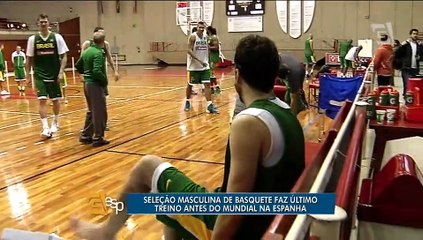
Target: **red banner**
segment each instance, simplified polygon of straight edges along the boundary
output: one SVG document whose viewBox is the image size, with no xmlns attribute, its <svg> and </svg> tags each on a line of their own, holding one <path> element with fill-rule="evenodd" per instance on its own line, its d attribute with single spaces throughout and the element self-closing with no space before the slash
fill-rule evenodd
<svg viewBox="0 0 423 240">
<path fill-rule="evenodd" d="M 337 53 L 326 53 L 325 56 L 325 61 L 326 65 L 340 65 L 339 54 Z"/>
</svg>

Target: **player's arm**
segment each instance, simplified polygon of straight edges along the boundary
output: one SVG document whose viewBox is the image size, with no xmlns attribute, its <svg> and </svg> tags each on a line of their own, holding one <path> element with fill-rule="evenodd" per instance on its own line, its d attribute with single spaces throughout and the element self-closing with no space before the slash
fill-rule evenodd
<svg viewBox="0 0 423 240">
<path fill-rule="evenodd" d="M 14 60 L 15 52 L 13 52 L 11 56 L 11 60 L 14 66 Z"/>
<path fill-rule="evenodd" d="M 188 40 L 188 49 L 187 51 L 188 55 L 189 55 L 195 60 L 202 64 L 203 66 L 207 64 L 208 63 L 205 63 L 199 60 L 193 53 L 194 46 L 196 37 L 194 36 L 196 35 L 190 35 L 190 36 Z"/>
<path fill-rule="evenodd" d="M 82 54 L 90 45 L 90 41 L 86 41 L 82 44 L 81 49 L 80 55 L 82 55 Z"/>
<path fill-rule="evenodd" d="M 107 51 L 107 56 L 106 54 L 107 60 L 108 62 L 113 71 L 115 72 L 115 68 L 111 54 L 109 44 L 108 42 L 105 42 L 105 46 Z"/>
<path fill-rule="evenodd" d="M 262 146 L 265 138 L 270 138 L 270 133 L 266 126 L 257 117 L 241 115 L 235 118 L 231 126 L 230 142 L 231 156 L 231 167 L 229 177 L 227 192 L 252 192 L 255 184 L 256 172 L 259 162 L 264 151 Z M 233 239 L 235 234 L 238 230 L 244 216 L 240 215 L 219 215 L 214 228 L 212 239 L 215 240 L 226 240 Z M 250 129 L 247 131 L 244 129 Z"/>
<path fill-rule="evenodd" d="M 209 47 L 210 50 L 217 51 L 219 50 L 219 42 L 217 37 L 214 37 L 211 42 L 210 46 Z"/>
<path fill-rule="evenodd" d="M 67 52 L 69 52 L 69 50 L 66 43 L 63 38 L 60 34 L 56 34 L 57 47 L 59 55 L 61 59 L 61 64 L 58 76 L 58 80 L 60 81 L 63 80 L 64 69 L 65 69 L 67 62 Z"/>
<path fill-rule="evenodd" d="M 34 36 L 32 36 L 28 39 L 26 51 L 27 59 L 25 66 L 26 66 L 26 72 L 29 73 L 30 73 L 31 68 L 33 65 L 34 47 Z M 27 78 L 27 81 L 29 81 L 29 78 Z"/>
</svg>

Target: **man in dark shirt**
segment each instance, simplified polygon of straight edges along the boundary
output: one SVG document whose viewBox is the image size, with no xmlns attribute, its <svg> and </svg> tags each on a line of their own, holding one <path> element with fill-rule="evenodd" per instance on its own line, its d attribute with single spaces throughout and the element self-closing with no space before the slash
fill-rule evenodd
<svg viewBox="0 0 423 240">
<path fill-rule="evenodd" d="M 305 77 L 305 69 L 303 64 L 297 59 L 294 56 L 286 54 L 280 54 L 280 62 L 281 64 L 279 70 L 278 77 L 283 80 L 285 80 L 285 82 L 288 86 L 290 94 L 290 102 L 286 102 L 291 106 L 292 111 L 295 115 L 299 113 L 300 107 L 302 103 L 300 97 L 300 91 L 302 90 L 303 84 Z M 234 112 L 234 116 L 246 108 L 245 104 L 243 104 L 237 96 L 236 103 Z"/>
<path fill-rule="evenodd" d="M 104 133 L 106 126 L 107 112 L 106 105 L 105 88 L 107 88 L 108 81 L 105 66 L 104 50 L 103 50 L 105 43 L 105 35 L 100 32 L 96 32 L 93 39 L 94 44 L 84 51 L 76 64 L 76 68 L 80 74 L 84 74 L 84 90 L 88 108 L 84 128 L 80 136 L 80 142 L 86 144 L 92 144 L 95 148 L 110 143 L 104 139 Z"/>
</svg>

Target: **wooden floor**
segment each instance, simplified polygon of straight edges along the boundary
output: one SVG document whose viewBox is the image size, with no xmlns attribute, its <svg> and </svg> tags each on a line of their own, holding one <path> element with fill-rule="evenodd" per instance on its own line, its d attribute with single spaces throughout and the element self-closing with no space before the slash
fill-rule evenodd
<svg viewBox="0 0 423 240">
<path fill-rule="evenodd" d="M 189 112 L 183 111 L 186 77 L 184 67 L 170 67 L 163 69 L 147 69 L 143 66 L 120 67 L 121 81 L 110 83 L 108 105 L 110 131 L 106 132 L 106 138 L 111 141 L 110 145 L 99 148 L 79 144 L 78 137 L 83 124 L 86 109 L 80 80 L 73 81 L 72 75 L 68 72 L 68 105 L 61 104 L 60 131 L 51 139 L 44 141 L 40 139 L 41 124 L 38 113 L 38 102 L 31 90 L 25 97 L 18 96 L 16 85 L 11 85 L 12 96 L 0 99 L 0 232 L 5 228 L 15 228 L 34 231 L 53 232 L 58 230 L 64 239 L 76 239 L 69 227 L 69 216 L 76 215 L 94 222 L 104 221 L 108 216 L 92 215 L 86 198 L 98 191 L 102 190 L 109 196 L 116 198 L 132 167 L 144 154 L 155 154 L 167 159 L 183 171 L 190 177 L 209 188 L 220 186 L 223 173 L 223 161 L 230 121 L 234 107 L 236 93 L 233 87 L 233 69 L 219 70 L 217 76 L 222 79 L 222 94 L 213 98 L 221 112 L 218 116 L 205 113 L 206 102 L 201 94 L 193 98 L 193 109 Z M 121 231 L 119 239 L 158 240 L 161 235 L 161 225 L 155 221 L 155 216 L 135 216 L 129 220 L 126 228 Z M 307 141 L 317 141 L 317 119 L 315 110 L 308 110 L 299 115 Z"/>
</svg>

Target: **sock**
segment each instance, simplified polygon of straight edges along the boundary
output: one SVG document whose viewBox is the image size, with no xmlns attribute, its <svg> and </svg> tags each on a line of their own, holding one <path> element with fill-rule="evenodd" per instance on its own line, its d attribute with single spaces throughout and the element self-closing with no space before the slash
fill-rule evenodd
<svg viewBox="0 0 423 240">
<path fill-rule="evenodd" d="M 53 123 L 56 123 L 54 124 L 58 125 L 59 117 L 59 115 L 54 115 L 54 118 Z"/>
<path fill-rule="evenodd" d="M 48 123 L 48 122 L 47 118 L 41 118 L 42 126 L 44 129 L 47 128 L 49 128 Z"/>
<path fill-rule="evenodd" d="M 212 103 L 212 101 L 207 101 L 207 106 L 210 106 Z"/>
<path fill-rule="evenodd" d="M 186 99 L 186 102 L 190 102 L 190 99 Z"/>
</svg>

